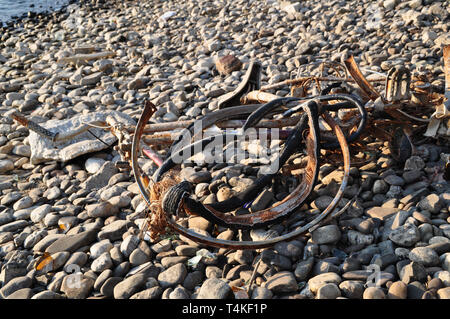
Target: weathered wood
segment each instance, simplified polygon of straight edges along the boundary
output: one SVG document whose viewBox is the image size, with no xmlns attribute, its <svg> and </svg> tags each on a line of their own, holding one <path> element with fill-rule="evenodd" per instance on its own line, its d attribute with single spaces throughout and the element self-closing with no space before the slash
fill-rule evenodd
<svg viewBox="0 0 450 319">
<path fill-rule="evenodd" d="M 112 51 L 107 51 L 103 52 L 99 52 L 87 54 L 78 54 L 68 57 L 64 57 L 59 59 L 58 62 L 63 63 L 78 63 L 84 61 L 96 60 L 105 58 L 114 57 L 116 53 Z"/>
</svg>

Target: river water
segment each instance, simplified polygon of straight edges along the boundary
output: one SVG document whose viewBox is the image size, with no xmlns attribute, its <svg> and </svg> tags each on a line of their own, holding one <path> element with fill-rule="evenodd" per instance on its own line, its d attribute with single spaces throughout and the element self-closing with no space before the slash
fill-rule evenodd
<svg viewBox="0 0 450 319">
<path fill-rule="evenodd" d="M 15 16 L 21 16 L 31 11 L 38 13 L 47 11 L 51 11 L 59 9 L 69 3 L 69 0 L 0 0 L 0 22 L 4 23 L 8 21 Z"/>
</svg>

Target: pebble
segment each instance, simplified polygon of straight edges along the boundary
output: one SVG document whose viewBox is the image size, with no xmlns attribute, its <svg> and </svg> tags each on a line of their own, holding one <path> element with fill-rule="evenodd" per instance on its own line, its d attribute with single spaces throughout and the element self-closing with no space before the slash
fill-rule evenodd
<svg viewBox="0 0 450 319">
<path fill-rule="evenodd" d="M 130 235 L 125 238 L 120 245 L 120 251 L 124 257 L 128 258 L 134 250 L 138 247 L 140 240 L 137 236 L 134 235 Z"/>
<path fill-rule="evenodd" d="M 33 200 L 31 197 L 27 196 L 26 196 L 24 197 L 23 197 L 14 203 L 13 208 L 16 211 L 28 208 L 32 206 L 33 204 Z"/>
<path fill-rule="evenodd" d="M 273 293 L 268 289 L 264 287 L 257 286 L 252 290 L 251 299 L 270 299 L 273 297 Z"/>
<path fill-rule="evenodd" d="M 437 291 L 437 295 L 439 296 L 439 299 L 450 299 L 450 287 L 445 287 L 447 288 L 442 288 Z"/>
<path fill-rule="evenodd" d="M 123 261 L 115 267 L 113 272 L 113 276 L 118 277 L 123 277 L 129 272 L 130 268 L 130 262 L 126 261 Z"/>
<path fill-rule="evenodd" d="M 407 286 L 404 282 L 400 281 L 395 281 L 397 282 L 392 283 L 388 290 L 387 297 L 389 299 L 406 299 L 407 297 Z"/>
<path fill-rule="evenodd" d="M 62 295 L 58 293 L 48 290 L 44 290 L 32 296 L 31 299 L 64 299 L 66 298 Z"/>
<path fill-rule="evenodd" d="M 17 277 L 12 279 L 5 285 L 0 289 L 0 294 L 4 300 L 6 298 L 13 293 L 18 290 L 26 288 L 30 288 L 32 284 L 32 280 L 30 277 L 26 276 L 20 276 L 22 277 Z"/>
<path fill-rule="evenodd" d="M 339 285 L 340 291 L 342 292 L 342 296 L 343 296 L 349 299 L 362 299 L 364 291 L 364 284 L 360 281 L 348 280 L 344 280 L 346 281 L 342 281 Z"/>
<path fill-rule="evenodd" d="M 106 218 L 107 217 L 112 216 L 118 213 L 119 209 L 117 206 L 115 206 L 108 202 L 102 202 L 94 204 L 88 205 L 87 204 L 86 208 L 88 215 L 93 218 L 102 217 Z"/>
<path fill-rule="evenodd" d="M 274 196 L 272 192 L 266 189 L 254 200 L 250 208 L 251 212 L 256 212 L 264 209 L 267 208 L 274 198 Z"/>
<path fill-rule="evenodd" d="M 412 249 L 410 253 L 409 254 L 409 258 L 411 261 L 420 263 L 426 267 L 435 266 L 439 264 L 439 257 L 437 253 L 432 249 L 427 247 L 417 247 L 413 249 Z"/>
<path fill-rule="evenodd" d="M 323 226 L 318 228 L 312 232 L 312 241 L 317 244 L 328 244 L 337 242 L 341 237 L 341 233 L 338 226 L 334 225 L 326 225 L 328 226 Z"/>
<path fill-rule="evenodd" d="M 158 287 L 153 287 L 139 292 L 131 296 L 130 299 L 147 299 L 145 300 L 152 299 L 159 299 L 163 293 L 163 289 L 161 287 L 157 286 Z"/>
<path fill-rule="evenodd" d="M 323 273 L 313 277 L 308 280 L 308 284 L 311 291 L 311 292 L 316 293 L 320 287 L 326 284 L 331 283 L 338 285 L 340 284 L 342 280 L 340 276 L 338 274 L 331 272 L 327 273 Z"/>
<path fill-rule="evenodd" d="M 105 280 L 99 289 L 101 294 L 109 298 L 113 297 L 114 295 L 114 290 L 116 285 L 123 281 L 123 278 L 121 277 L 115 277 L 111 276 Z"/>
<path fill-rule="evenodd" d="M 190 299 L 190 295 L 188 291 L 185 288 L 178 286 L 169 294 L 169 299 Z"/>
<path fill-rule="evenodd" d="M 218 278 L 210 278 L 205 280 L 201 286 L 198 294 L 196 299 L 230 299 L 233 295 L 232 290 L 228 283 Z"/>
<path fill-rule="evenodd" d="M 336 298 L 341 296 L 341 292 L 336 284 L 332 283 L 328 283 L 320 287 L 317 292 L 317 299 L 336 299 Z"/>
<path fill-rule="evenodd" d="M 121 239 L 122 235 L 131 227 L 135 227 L 135 224 L 129 221 L 125 220 L 117 220 L 105 226 L 98 232 L 97 237 L 100 239 L 108 239 L 111 241 L 113 241 Z"/>
<path fill-rule="evenodd" d="M 407 285 L 407 291 L 408 299 L 422 299 L 422 297 L 424 294 L 426 290 L 424 286 L 419 282 L 417 281 L 415 281 Z"/>
<path fill-rule="evenodd" d="M 389 235 L 389 239 L 393 241 L 396 244 L 405 247 L 410 247 L 412 246 L 420 240 L 420 233 L 416 226 L 412 224 L 405 224 L 405 225 L 395 228 Z"/>
<path fill-rule="evenodd" d="M 17 290 L 9 295 L 6 299 L 31 299 L 34 294 L 33 290 L 30 288 L 24 288 Z"/>
<path fill-rule="evenodd" d="M 51 243 L 44 249 L 49 253 L 53 253 L 57 252 L 62 251 L 74 252 L 80 248 L 88 245 L 94 241 L 97 233 L 97 229 L 90 230 L 73 235 L 60 235 Z M 39 243 L 34 247 L 36 251 L 36 247 Z"/>
<path fill-rule="evenodd" d="M 187 289 L 191 291 L 198 285 L 201 284 L 202 281 L 204 276 L 202 271 L 195 271 L 193 272 L 189 272 L 186 276 L 183 282 L 182 286 Z"/>
<path fill-rule="evenodd" d="M 113 294 L 115 299 L 127 299 L 140 290 L 145 286 L 146 279 L 147 279 L 145 274 L 136 274 L 125 279 L 114 286 Z"/>
<path fill-rule="evenodd" d="M 303 243 L 293 240 L 295 241 L 285 242 L 280 242 L 274 245 L 274 249 L 280 254 L 287 257 L 296 259 L 300 257 L 303 251 L 303 247 L 304 247 Z"/>
<path fill-rule="evenodd" d="M 113 247 L 113 246 L 109 239 L 104 239 L 92 245 L 89 250 L 90 252 L 90 257 L 93 259 L 95 259 L 106 252 L 109 252 Z"/>
<path fill-rule="evenodd" d="M 367 288 L 366 288 L 363 294 L 363 299 L 386 299 L 386 296 L 384 292 L 381 288 L 375 287 L 369 287 Z"/>
<path fill-rule="evenodd" d="M 366 212 L 367 215 L 373 218 L 376 218 L 381 220 L 384 221 L 393 215 L 398 212 L 399 208 L 389 208 L 383 207 L 376 206 L 369 208 Z"/>
<path fill-rule="evenodd" d="M 442 206 L 442 202 L 440 198 L 437 194 L 430 194 L 423 199 L 418 203 L 418 207 L 419 207 L 423 210 L 431 212 L 433 214 L 437 214 L 440 210 Z"/>
<path fill-rule="evenodd" d="M 85 168 L 87 172 L 91 174 L 96 174 L 94 173 L 98 172 L 105 162 L 105 160 L 101 158 L 90 157 L 92 158 L 88 158 L 85 163 Z"/>
<path fill-rule="evenodd" d="M 139 248 L 137 248 L 130 254 L 129 259 L 130 263 L 132 267 L 138 266 L 147 262 L 150 261 L 150 256 L 148 255 L 143 251 Z"/>
<path fill-rule="evenodd" d="M 369 234 L 370 235 L 366 235 L 356 231 L 350 230 L 347 233 L 348 242 L 353 245 L 371 245 L 374 240 L 374 236 Z"/>
<path fill-rule="evenodd" d="M 425 166 L 425 162 L 424 161 L 421 157 L 417 156 L 411 156 L 411 157 L 407 159 L 404 166 L 404 170 L 407 171 L 418 171 L 422 170 Z"/>
<path fill-rule="evenodd" d="M 197 251 L 198 251 L 198 247 L 189 245 L 180 245 L 175 248 L 176 253 L 180 256 L 186 256 L 191 257 L 195 256 Z"/>
<path fill-rule="evenodd" d="M 0 174 L 4 174 L 9 172 L 13 170 L 14 168 L 14 163 L 12 161 L 8 160 L 0 160 Z"/>
<path fill-rule="evenodd" d="M 61 292 L 64 292 L 68 299 L 83 299 L 87 298 L 93 287 L 95 282 L 93 279 L 83 275 L 79 275 L 79 278 L 74 279 L 69 276 L 64 277 L 61 287 Z"/>
<path fill-rule="evenodd" d="M 432 289 L 430 288 L 433 287 L 432 282 L 433 280 L 441 282 L 440 283 L 440 285 L 435 289 L 439 289 L 441 285 L 444 286 L 449 287 L 450 285 L 450 272 L 448 271 L 437 271 L 434 275 L 435 278 L 431 280 L 428 284 L 428 289 Z"/>
<path fill-rule="evenodd" d="M 426 271 L 425 267 L 421 264 L 413 261 L 405 266 L 401 271 L 400 273 L 401 281 L 405 283 L 406 284 L 416 281 L 424 282 L 426 279 L 427 274 Z"/>
<path fill-rule="evenodd" d="M 98 273 L 102 272 L 112 267 L 113 266 L 113 262 L 109 253 L 110 252 L 104 252 L 93 261 L 91 265 L 91 270 Z"/>
<path fill-rule="evenodd" d="M 286 271 L 282 271 L 268 278 L 265 284 L 265 287 L 270 290 L 275 294 L 284 293 L 294 292 L 298 290 L 297 282 L 294 276 L 291 272 Z"/>
<path fill-rule="evenodd" d="M 94 287 L 93 287 L 95 291 L 99 291 L 107 279 L 111 277 L 113 273 L 112 270 L 108 269 L 105 270 L 99 274 L 94 283 Z"/>
<path fill-rule="evenodd" d="M 43 219 L 46 215 L 52 211 L 52 206 L 48 204 L 44 204 L 36 208 L 32 211 L 30 215 L 31 221 L 34 221 L 32 222 L 37 223 Z"/>
<path fill-rule="evenodd" d="M 178 263 L 161 272 L 158 276 L 158 280 L 160 284 L 163 289 L 170 287 L 175 286 L 178 284 L 182 284 L 187 274 L 187 269 L 185 265 L 181 263 Z"/>
<path fill-rule="evenodd" d="M 294 274 L 297 280 L 302 281 L 304 281 L 308 276 L 312 269 L 314 265 L 314 257 L 310 257 L 305 260 L 298 263 L 294 271 Z"/>
</svg>

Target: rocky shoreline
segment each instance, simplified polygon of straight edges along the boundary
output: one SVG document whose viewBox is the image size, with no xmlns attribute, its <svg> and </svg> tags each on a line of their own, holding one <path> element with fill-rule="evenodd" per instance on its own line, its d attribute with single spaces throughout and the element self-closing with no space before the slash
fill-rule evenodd
<svg viewBox="0 0 450 319">
<path fill-rule="evenodd" d="M 298 68 L 323 59 L 338 60 L 345 51 L 352 51 L 362 69 L 383 73 L 396 64 L 405 64 L 413 73 L 429 73 L 433 78 L 432 86 L 439 92 L 444 92 L 442 45 L 449 42 L 450 8 L 449 2 L 424 0 L 398 1 L 303 1 L 289 5 L 281 1 L 90 1 L 69 5 L 65 11 L 23 19 L 23 28 L 1 27 L 0 56 L 0 299 L 114 298 L 119 299 L 224 299 L 236 297 L 232 289 L 247 284 L 256 268 L 256 276 L 249 293 L 251 299 L 289 298 L 294 299 L 438 299 L 450 299 L 450 187 L 437 170 L 444 165 L 441 154 L 450 153 L 449 145 L 429 144 L 417 146 L 417 153 L 400 166 L 392 157 L 385 142 L 370 137 L 365 142 L 378 149 L 375 159 L 362 167 L 352 167 L 350 181 L 340 207 L 362 190 L 354 204 L 339 218 L 303 237 L 260 251 L 225 251 L 199 245 L 185 238 L 173 235 L 158 241 L 140 240 L 139 231 L 145 217 L 145 207 L 131 173 L 119 171 L 115 165 L 119 158 L 118 151 L 108 148 L 64 162 L 47 161 L 32 164 L 29 131 L 8 116 L 17 109 L 38 123 L 116 110 L 137 122 L 145 99 L 150 99 L 159 108 L 152 118 L 155 123 L 198 119 L 217 108 L 217 97 L 233 90 L 240 82 L 250 61 L 255 58 L 263 64 L 261 83 L 270 84 L 291 78 Z M 195 194 L 205 202 L 222 201 L 249 184 L 257 177 L 251 165 L 208 165 L 197 171 L 187 165 L 180 174 L 196 184 Z M 313 198 L 306 208 L 314 215 L 329 204 L 343 177 L 343 167 L 326 164 L 321 167 Z M 216 59 L 230 53 L 243 62 L 243 69 L 222 77 L 215 68 Z M 252 204 L 261 209 L 283 198 L 289 190 L 271 188 L 264 191 Z M 199 216 L 187 220 L 188 227 L 210 235 L 214 225 Z M 236 233 L 220 227 L 217 236 L 224 239 L 263 236 L 257 231 Z M 273 233 L 282 234 L 305 221 L 292 219 L 268 229 Z M 88 61 L 72 59 L 77 55 L 114 52 L 112 56 Z M 379 270 L 378 286 L 368 285 L 374 266 Z M 287 95 L 289 91 L 281 89 L 272 93 Z"/>
</svg>

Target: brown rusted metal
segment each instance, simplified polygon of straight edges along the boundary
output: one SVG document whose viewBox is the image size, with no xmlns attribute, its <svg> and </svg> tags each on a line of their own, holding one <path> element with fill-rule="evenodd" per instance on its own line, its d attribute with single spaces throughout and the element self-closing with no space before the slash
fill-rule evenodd
<svg viewBox="0 0 450 319">
<path fill-rule="evenodd" d="M 298 237 L 317 225 L 331 213 L 332 213 L 342 197 L 347 184 L 350 170 L 350 158 L 349 149 L 344 135 L 338 126 L 331 117 L 324 116 L 327 122 L 335 131 L 343 153 L 344 159 L 344 174 L 343 181 L 337 193 L 328 207 L 315 218 L 305 225 L 287 234 L 261 241 L 239 241 L 223 240 L 215 238 L 203 236 L 193 231 L 179 225 L 174 221 L 170 219 L 167 224 L 175 231 L 190 239 L 200 243 L 220 248 L 241 249 L 255 249 L 269 247 L 281 241 L 288 241 Z"/>
<path fill-rule="evenodd" d="M 444 105 L 445 107 L 447 112 L 450 112 L 450 44 L 448 44 L 444 46 L 443 50 L 444 66 L 445 86 L 445 93 L 446 102 L 445 100 Z"/>
<path fill-rule="evenodd" d="M 304 171 L 302 182 L 296 189 L 282 200 L 278 202 L 271 207 L 267 209 L 249 214 L 239 215 L 226 215 L 213 209 L 213 208 L 208 205 L 203 205 L 218 218 L 223 220 L 228 223 L 236 223 L 244 225 L 249 225 L 253 226 L 254 224 L 265 223 L 280 217 L 292 211 L 303 203 L 314 187 L 314 183 L 318 169 L 317 146 L 318 148 L 318 133 L 312 133 L 311 130 L 306 140 L 306 144 L 308 163 Z M 195 212 L 187 211 L 188 214 L 195 214 Z M 187 210 L 186 206 L 182 207 Z"/>
<path fill-rule="evenodd" d="M 410 99 L 410 88 L 411 76 L 409 70 L 402 66 L 395 66 L 389 70 L 388 75 L 386 79 L 385 94 L 385 98 L 386 102 L 392 103 L 396 103 L 401 101 Z"/>
<path fill-rule="evenodd" d="M 354 80 L 365 94 L 372 100 L 375 101 L 376 99 L 380 97 L 380 95 L 367 80 L 362 73 L 359 68 L 355 60 L 354 59 L 353 55 L 349 55 L 345 60 L 344 58 L 344 63 L 348 71 Z"/>
<path fill-rule="evenodd" d="M 168 226 L 178 233 L 197 242 L 216 247 L 238 249 L 251 249 L 269 247 L 280 241 L 289 240 L 299 236 L 313 226 L 317 224 L 333 211 L 340 199 L 346 186 L 349 174 L 350 164 L 349 150 L 344 135 L 340 129 L 330 117 L 324 116 L 324 118 L 330 126 L 335 132 L 344 155 L 344 171 L 345 169 L 344 179 L 340 189 L 331 204 L 315 219 L 303 227 L 285 235 L 270 239 L 261 241 L 244 241 L 238 242 L 230 240 L 225 240 L 204 236 L 194 232 L 179 225 L 172 219 L 172 216 L 166 216 L 166 221 Z M 149 105 L 147 104 L 137 125 L 134 137 L 132 151 L 132 161 L 133 171 L 140 191 L 147 204 L 152 205 L 148 194 L 147 188 L 144 184 L 143 177 L 137 163 L 138 140 L 142 134 L 146 122 L 149 118 Z M 302 199 L 290 195 L 288 199 L 276 204 L 272 207 L 257 214 L 250 214 L 255 216 L 250 222 L 255 222 L 260 218 L 269 218 L 275 214 L 280 212 L 289 206 L 295 202 L 297 203 Z M 310 161 L 305 172 L 305 183 L 301 184 L 298 190 L 304 189 L 306 182 L 312 178 L 311 174 L 312 166 L 318 166 L 317 162 Z M 307 149 L 317 148 L 318 143 L 316 134 L 308 136 Z M 294 194 L 298 196 L 298 191 Z"/>
<path fill-rule="evenodd" d="M 28 119 L 17 111 L 16 111 L 11 114 L 12 118 L 22 125 L 26 127 L 30 130 L 45 138 L 47 138 L 53 141 L 54 142 L 58 136 L 58 134 L 56 133 L 51 132 L 38 124 Z"/>
<path fill-rule="evenodd" d="M 218 101 L 218 105 L 219 109 L 233 106 L 238 105 L 240 100 L 242 96 L 251 91 L 255 90 L 259 90 L 260 86 L 261 70 L 261 64 L 256 61 L 252 61 L 245 75 L 243 80 L 234 91 L 228 93 L 220 97 Z"/>
<path fill-rule="evenodd" d="M 360 135 L 360 130 L 365 129 L 364 136 L 371 135 L 388 141 L 392 156 L 396 161 L 403 161 L 415 151 L 411 136 L 430 122 L 427 112 L 435 107 L 434 120 L 447 116 L 450 109 L 450 45 L 444 46 L 445 95 L 434 92 L 430 77 L 411 78 L 410 71 L 403 67 L 395 67 L 388 72 L 387 77 L 366 79 L 351 55 L 343 59 L 343 64 L 325 61 L 320 64 L 321 76 L 300 77 L 260 87 L 260 63 L 252 62 L 243 80 L 237 88 L 219 99 L 219 111 L 209 113 L 199 121 L 195 120 L 147 124 L 157 108 L 147 100 L 141 116 L 135 128 L 107 123 L 86 123 L 75 132 L 65 132 L 57 136 L 18 113 L 13 113 L 12 117 L 18 122 L 41 135 L 56 140 L 65 140 L 93 126 L 110 130 L 119 140 L 117 148 L 123 160 L 130 162 L 140 192 L 150 210 L 159 205 L 164 187 L 156 194 L 150 186 L 155 184 L 138 165 L 137 157 L 144 155 L 152 160 L 158 166 L 163 165 L 163 158 L 145 143 L 164 147 L 177 142 L 177 130 L 190 129 L 200 122 L 200 130 L 194 133 L 202 134 L 220 129 L 242 128 L 262 105 L 258 104 L 238 105 L 249 103 L 267 103 L 282 97 L 265 91 L 287 85 L 292 85 L 291 95 L 300 98 L 286 97 L 287 104 L 272 104 L 269 113 L 257 112 L 261 120 L 254 128 L 268 128 L 268 138 L 272 128 L 284 128 L 297 125 L 302 116 L 277 119 L 274 115 L 282 111 L 284 116 L 307 112 L 298 101 L 312 99 L 308 91 L 315 84 L 318 93 L 322 93 L 321 82 L 341 82 L 356 83 L 364 95 L 371 100 L 368 109 L 363 108 L 364 119 L 371 112 L 380 118 L 371 117 L 366 126 L 357 127 L 358 111 L 352 110 L 340 117 L 339 126 L 328 112 L 337 112 L 347 108 L 346 104 L 338 102 L 337 92 L 348 93 L 348 86 L 337 87 L 333 84 L 327 86 L 327 92 L 333 91 L 334 96 L 323 94 L 314 98 L 323 103 L 319 112 L 325 123 L 323 132 L 314 129 L 309 116 L 309 129 L 303 137 L 306 142 L 306 162 L 299 166 L 286 164 L 278 174 L 291 174 L 295 171 L 302 177 L 300 182 L 288 196 L 266 209 L 243 215 L 235 215 L 215 209 L 210 205 L 203 205 L 212 215 L 211 221 L 222 221 L 229 227 L 236 224 L 238 229 L 251 229 L 262 224 L 268 225 L 291 213 L 306 214 L 296 209 L 306 201 L 314 187 L 320 159 L 328 159 L 343 155 L 344 177 L 338 191 L 329 206 L 317 215 L 309 216 L 307 224 L 281 236 L 262 241 L 244 241 L 222 240 L 201 235 L 180 225 L 175 214 L 158 208 L 159 227 L 168 227 L 180 234 L 197 242 L 216 247 L 234 249 L 251 249 L 269 247 L 278 242 L 292 239 L 311 231 L 343 213 L 348 208 L 352 201 L 339 211 L 335 211 L 348 182 L 350 167 L 350 152 L 347 141 L 351 141 L 357 150 L 364 149 L 364 142 L 355 141 Z M 189 204 L 190 194 L 175 202 L 181 216 L 198 214 Z M 370 83 L 385 82 L 385 96 L 381 95 Z M 172 178 L 170 186 L 182 185 L 174 170 L 168 172 Z M 326 148 L 329 141 L 335 143 L 322 157 L 318 156 L 320 147 Z M 276 137 L 283 141 L 288 135 L 289 131 L 284 130 Z M 346 140 L 343 130 L 351 135 L 356 138 Z M 364 103 L 357 103 L 359 110 Z M 386 112 L 391 118 L 384 119 Z M 191 141 L 199 137 L 194 135 Z M 324 72 L 326 67 L 331 72 Z M 167 153 L 171 156 L 172 148 Z"/>
<path fill-rule="evenodd" d="M 143 112 L 136 126 L 132 142 L 132 146 L 131 151 L 130 158 L 132 170 L 136 180 L 139 179 L 138 186 L 140 190 L 142 196 L 147 202 L 150 206 L 150 201 L 146 199 L 148 199 L 148 194 L 144 193 L 149 184 L 150 180 L 148 176 L 142 171 L 137 162 L 141 138 L 145 125 L 154 113 L 156 111 L 156 107 L 149 101 L 145 101 Z"/>
</svg>

